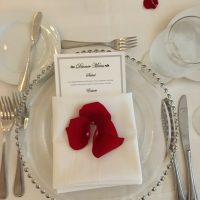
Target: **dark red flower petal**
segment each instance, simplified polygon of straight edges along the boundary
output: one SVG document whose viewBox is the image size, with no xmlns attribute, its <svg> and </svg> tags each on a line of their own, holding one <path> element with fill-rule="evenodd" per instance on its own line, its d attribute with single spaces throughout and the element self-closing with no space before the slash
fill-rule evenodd
<svg viewBox="0 0 200 200">
<path fill-rule="evenodd" d="M 119 137 L 118 136 L 116 129 L 112 121 L 108 120 L 106 121 L 104 121 L 97 125 L 97 131 L 93 138 L 93 146 L 92 151 L 94 156 L 98 158 L 111 151 L 115 149 L 121 145 L 123 143 L 124 139 Z"/>
<path fill-rule="evenodd" d="M 111 115 L 110 114 L 107 110 L 101 103 L 97 102 L 93 102 L 93 103 L 86 104 L 80 109 L 79 114 L 81 116 L 87 117 L 92 123 L 93 120 L 96 124 L 99 121 L 105 120 L 105 119 L 109 120 L 111 119 Z"/>
<path fill-rule="evenodd" d="M 124 141 L 124 138 L 119 138 L 118 136 L 114 136 L 109 134 L 106 135 L 105 133 L 104 135 L 98 134 L 93 142 L 92 152 L 94 156 L 98 158 L 111 151 L 115 149 L 121 145 Z"/>
<path fill-rule="evenodd" d="M 95 125 L 97 125 L 98 133 L 99 134 L 103 135 L 106 134 L 112 135 L 114 136 L 118 136 L 117 131 L 112 121 L 108 120 L 104 120 L 104 121 L 99 122 Z"/>
<path fill-rule="evenodd" d="M 90 132 L 90 126 L 91 122 L 95 122 L 95 124 L 97 128 L 93 137 L 93 144 L 92 151 L 94 156 L 98 158 L 120 146 L 124 141 L 124 138 L 119 138 L 116 129 L 112 121 L 111 120 L 111 116 L 109 112 L 107 110 L 102 104 L 98 102 L 93 102 L 95 103 L 90 103 L 83 106 L 79 111 L 80 117 L 76 118 L 70 120 L 69 126 L 66 129 L 68 137 L 69 143 L 72 149 L 77 150 L 84 148 L 88 143 L 89 142 Z"/>
<path fill-rule="evenodd" d="M 82 117 L 78 117 L 78 118 L 71 119 L 69 125 L 66 129 L 67 134 L 69 143 L 72 149 L 77 150 L 84 148 L 88 143 L 90 135 L 90 121 L 86 118 Z"/>
<path fill-rule="evenodd" d="M 143 0 L 143 6 L 147 9 L 155 9 L 156 8 L 158 4 L 158 0 Z"/>
</svg>

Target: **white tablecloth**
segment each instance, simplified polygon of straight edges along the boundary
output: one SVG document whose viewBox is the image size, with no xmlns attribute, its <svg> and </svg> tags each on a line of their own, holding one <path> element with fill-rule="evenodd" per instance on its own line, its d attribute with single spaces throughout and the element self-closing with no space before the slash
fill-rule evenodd
<svg viewBox="0 0 200 200">
<path fill-rule="evenodd" d="M 138 47 L 131 50 L 129 53 L 139 61 L 143 55 L 148 49 L 152 41 L 161 30 L 163 30 L 168 23 L 170 19 L 174 17 L 177 13 L 185 9 L 193 6 L 200 5 L 199 0 L 159 0 L 159 7 L 155 10 L 145 10 L 142 5 L 142 0 L 100 0 L 83 0 L 81 1 L 67 0 L 0 0 L 0 14 L 13 11 L 30 12 L 41 10 L 46 18 L 54 24 L 55 24 L 63 39 L 90 41 L 88 40 L 111 40 L 123 36 L 128 36 L 137 35 L 138 39 Z M 188 96 L 189 109 L 191 114 L 200 104 L 200 83 L 196 83 L 182 79 L 180 80 L 175 80 L 168 85 L 176 101 L 180 95 L 184 93 Z M 191 144 L 195 177 L 200 187 L 200 174 L 198 170 L 200 166 L 198 151 L 200 144 L 200 138 L 192 128 L 191 125 L 191 140 L 192 140 Z M 173 187 L 171 174 L 159 188 L 157 192 L 152 195 L 150 199 L 159 200 L 167 199 L 165 200 L 174 199 L 175 195 Z M 9 162 L 9 188 L 10 190 L 8 200 L 12 200 L 19 199 L 13 196 L 12 189 L 15 170 L 16 156 L 16 148 L 14 144 L 14 139 L 12 134 Z M 25 177 L 26 190 L 25 195 L 20 198 L 22 200 L 35 200 L 46 199 L 32 185 L 29 180 Z M 11 88 L 5 88 L 3 83 L 0 81 L 0 94 L 6 94 Z"/>
</svg>

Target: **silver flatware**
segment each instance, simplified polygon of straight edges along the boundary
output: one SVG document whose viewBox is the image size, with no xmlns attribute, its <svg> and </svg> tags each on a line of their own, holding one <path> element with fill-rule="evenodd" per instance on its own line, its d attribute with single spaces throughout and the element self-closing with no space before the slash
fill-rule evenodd
<svg viewBox="0 0 200 200">
<path fill-rule="evenodd" d="M 19 118 L 20 120 L 16 123 L 20 123 L 20 127 L 24 129 L 26 129 L 28 124 L 29 114 L 29 113 L 27 109 L 25 104 L 23 104 L 22 108 L 23 108 L 20 112 L 20 106 L 22 102 L 22 94 L 19 92 L 15 92 L 13 93 L 12 94 L 12 98 L 15 109 L 15 114 L 16 116 L 20 116 Z M 14 183 L 13 192 L 15 196 L 20 197 L 24 195 L 25 189 L 24 179 L 23 168 L 21 163 L 21 159 L 20 158 L 19 153 L 17 153 L 17 162 L 15 176 Z"/>
<path fill-rule="evenodd" d="M 42 14 L 41 12 L 36 12 L 33 17 L 31 25 L 30 43 L 29 49 L 28 50 L 28 54 L 26 63 L 25 68 L 21 75 L 19 79 L 18 88 L 18 90 L 22 92 L 23 91 L 26 89 L 29 83 L 31 68 L 31 61 L 32 53 L 33 49 L 37 42 L 39 38 L 41 28 Z"/>
<path fill-rule="evenodd" d="M 172 112 L 172 108 L 170 104 L 168 99 L 166 98 L 167 99 L 163 99 L 161 103 L 161 114 L 163 129 L 166 141 L 166 154 L 170 152 L 168 151 L 173 148 L 172 144 L 175 137 L 175 124 L 173 118 Z M 180 176 L 179 168 L 176 156 L 176 154 L 175 152 L 173 159 L 172 165 L 174 174 L 175 175 L 176 191 L 177 199 L 180 200 L 186 200 L 185 194 L 184 194 Z"/>
<path fill-rule="evenodd" d="M 187 173 L 188 192 L 188 200 L 198 200 L 198 198 L 195 185 L 193 174 L 191 159 L 190 137 L 189 123 L 188 118 L 188 113 L 187 100 L 186 95 L 182 95 L 179 102 L 178 109 L 179 126 L 180 130 L 180 134 L 183 146 L 185 156 Z"/>
<path fill-rule="evenodd" d="M 7 145 L 7 136 L 11 131 L 14 124 L 14 118 L 15 118 L 13 106 L 9 97 L 5 96 L 0 98 L 0 124 L 2 131 L 3 136 L 2 145 L 2 157 L 0 175 L 0 198 L 4 199 L 7 198 L 8 194 L 8 189 L 7 172 L 7 158 L 6 153 Z"/>
<path fill-rule="evenodd" d="M 61 40 L 61 48 L 63 49 L 67 49 L 80 47 L 91 46 L 98 45 L 107 46 L 115 50 L 122 51 L 126 50 L 130 48 L 136 47 L 137 45 L 137 37 L 135 36 L 131 37 L 124 37 L 110 41 L 111 42 L 85 42 L 77 41 L 65 40 Z"/>
<path fill-rule="evenodd" d="M 16 109 L 16 116 L 18 115 L 20 116 L 20 120 L 21 121 L 17 122 L 21 124 L 21 128 L 26 129 L 27 129 L 28 125 L 30 112 L 29 111 L 27 104 L 22 102 L 23 96 L 24 95 L 20 92 L 13 92 L 12 95 L 13 104 Z M 22 104 L 20 113 L 19 114 L 19 109 L 21 104 Z"/>
<path fill-rule="evenodd" d="M 166 153 L 165 158 L 169 152 L 170 147 L 171 143 L 171 136 L 172 138 L 171 132 L 172 134 L 171 125 L 170 116 L 168 110 L 165 100 L 164 98 L 161 103 L 161 117 L 163 129 L 164 134 L 165 138 L 166 148 Z"/>
</svg>

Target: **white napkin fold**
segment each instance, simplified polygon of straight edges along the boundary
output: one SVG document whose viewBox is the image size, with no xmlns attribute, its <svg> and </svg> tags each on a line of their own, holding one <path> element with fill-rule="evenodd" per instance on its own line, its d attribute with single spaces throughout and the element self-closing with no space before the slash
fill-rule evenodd
<svg viewBox="0 0 200 200">
<path fill-rule="evenodd" d="M 53 115 L 53 188 L 60 192 L 66 192 L 96 188 L 121 185 L 140 184 L 142 183 L 142 174 L 138 148 L 137 137 L 133 105 L 132 94 L 121 94 L 116 96 L 104 97 L 77 98 L 61 97 L 53 97 L 52 101 Z M 68 125 L 71 118 L 78 117 L 78 111 L 84 104 L 93 102 L 98 101 L 104 105 L 111 114 L 113 122 L 117 130 L 119 137 L 124 137 L 125 139 L 123 144 L 119 147 L 99 158 L 94 157 L 92 153 L 92 144 L 91 140 L 86 147 L 77 151 L 73 150 L 69 145 L 65 129 Z"/>
</svg>

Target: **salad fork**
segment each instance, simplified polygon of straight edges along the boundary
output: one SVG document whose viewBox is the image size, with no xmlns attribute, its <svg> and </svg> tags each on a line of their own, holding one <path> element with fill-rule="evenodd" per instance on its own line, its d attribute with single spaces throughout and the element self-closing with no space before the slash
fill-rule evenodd
<svg viewBox="0 0 200 200">
<path fill-rule="evenodd" d="M 6 198 L 8 194 L 7 174 L 6 170 L 7 166 L 6 155 L 6 144 L 7 136 L 11 131 L 14 124 L 15 119 L 14 121 L 15 116 L 14 114 L 14 110 L 10 97 L 4 96 L 6 97 L 2 97 L 1 95 L 0 102 L 0 125 L 2 130 L 1 130 L 3 135 L 2 146 L 2 158 L 0 174 L 0 198 Z"/>
<path fill-rule="evenodd" d="M 131 37 L 124 37 L 110 41 L 111 42 L 82 42 L 78 41 L 64 40 L 61 41 L 61 48 L 63 49 L 67 49 L 81 47 L 90 46 L 99 45 L 106 46 L 110 47 L 115 50 L 122 51 L 126 50 L 130 48 L 136 47 L 137 45 L 137 37 L 135 36 Z"/>
</svg>

